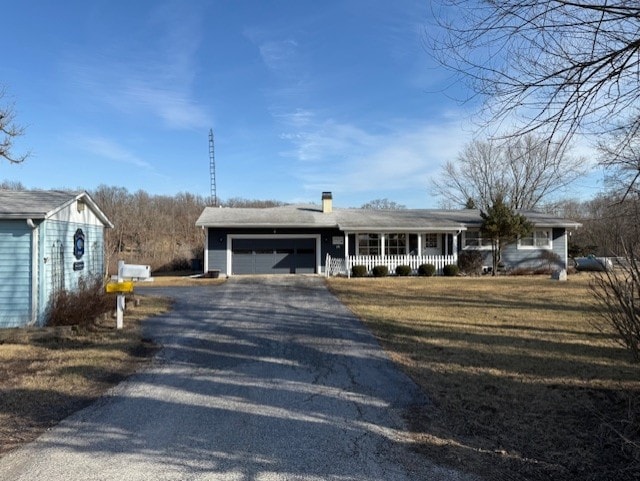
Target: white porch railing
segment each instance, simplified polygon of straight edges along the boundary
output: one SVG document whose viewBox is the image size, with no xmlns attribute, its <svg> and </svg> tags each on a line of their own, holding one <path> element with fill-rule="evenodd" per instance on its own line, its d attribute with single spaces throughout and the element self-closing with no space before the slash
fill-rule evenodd
<svg viewBox="0 0 640 481">
<path fill-rule="evenodd" d="M 351 268 L 355 265 L 364 265 L 367 269 L 367 271 L 370 275 L 373 267 L 381 265 L 387 265 L 390 274 L 394 274 L 397 266 L 402 265 L 407 265 L 411 267 L 413 276 L 417 274 L 418 267 L 423 264 L 431 264 L 435 266 L 437 275 L 441 275 L 444 265 L 457 264 L 457 255 L 425 256 L 402 255 L 390 256 L 350 256 L 346 259 L 342 258 L 333 258 L 327 254 L 325 272 L 327 277 L 334 275 L 351 275 Z"/>
</svg>

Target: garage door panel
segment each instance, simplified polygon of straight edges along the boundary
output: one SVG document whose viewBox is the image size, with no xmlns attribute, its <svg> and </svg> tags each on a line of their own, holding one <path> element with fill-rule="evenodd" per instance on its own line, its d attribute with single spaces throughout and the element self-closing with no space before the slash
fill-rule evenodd
<svg viewBox="0 0 640 481">
<path fill-rule="evenodd" d="M 274 262 L 274 255 L 273 251 L 269 252 L 265 252 L 264 250 L 259 251 L 261 252 L 256 252 L 254 259 L 255 260 L 254 269 L 253 273 L 258 274 L 265 274 L 272 273 Z"/>
<path fill-rule="evenodd" d="M 245 239 L 232 239 L 232 274 L 278 274 L 301 273 L 315 273 L 316 265 L 315 247 L 316 241 L 312 238 L 284 238 L 264 239 L 247 238 Z"/>
<path fill-rule="evenodd" d="M 275 273 L 284 274 L 293 273 L 295 248 L 291 247 L 289 248 L 280 248 L 276 249 L 274 257 L 274 264 L 273 269 Z"/>
<path fill-rule="evenodd" d="M 253 251 L 249 251 L 248 253 L 244 252 L 234 253 L 232 258 L 233 274 L 254 274 L 254 256 Z"/>
</svg>

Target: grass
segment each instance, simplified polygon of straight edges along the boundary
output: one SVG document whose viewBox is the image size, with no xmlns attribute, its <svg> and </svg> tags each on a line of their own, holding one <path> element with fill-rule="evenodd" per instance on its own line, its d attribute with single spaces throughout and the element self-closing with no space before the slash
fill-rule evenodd
<svg viewBox="0 0 640 481">
<path fill-rule="evenodd" d="M 122 330 L 115 330 L 115 320 L 110 317 L 99 321 L 93 326 L 82 328 L 72 327 L 9 329 L 0 331 L 0 455 L 36 438 L 39 434 L 75 411 L 88 405 L 111 387 L 121 381 L 144 365 L 157 347 L 141 337 L 140 328 L 143 319 L 167 311 L 170 307 L 169 301 L 162 298 L 142 297 L 139 306 L 128 303 Z"/>
<path fill-rule="evenodd" d="M 330 289 L 371 328 L 391 357 L 424 389 L 431 401 L 428 406 L 414 406 L 407 415 L 417 448 L 433 459 L 463 470 L 475 472 L 489 479 L 558 480 L 581 480 L 636 479 L 640 472 L 639 449 L 622 440 L 622 435 L 635 442 L 640 438 L 637 400 L 640 389 L 640 365 L 633 363 L 629 354 L 615 343 L 610 335 L 601 332 L 591 324 L 596 306 L 588 288 L 588 275 L 580 275 L 560 284 L 545 277 L 329 279 Z"/>
</svg>

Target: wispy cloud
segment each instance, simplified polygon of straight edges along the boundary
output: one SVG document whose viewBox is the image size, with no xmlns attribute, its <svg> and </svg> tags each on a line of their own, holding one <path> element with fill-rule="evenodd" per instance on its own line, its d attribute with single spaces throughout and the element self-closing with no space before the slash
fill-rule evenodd
<svg viewBox="0 0 640 481">
<path fill-rule="evenodd" d="M 269 69 L 279 74 L 283 74 L 287 75 L 292 73 L 292 68 L 296 60 L 298 43 L 292 38 L 281 40 L 271 40 L 263 42 L 257 46 L 263 61 Z"/>
<path fill-rule="evenodd" d="M 450 118 L 438 123 L 418 122 L 412 123 L 404 122 L 392 123 L 383 129 L 365 129 L 352 124 L 327 121 L 315 123 L 308 120 L 304 129 L 283 133 L 282 138 L 290 142 L 294 148 L 282 154 L 298 160 L 296 170 L 306 190 L 312 193 L 329 188 L 337 192 L 370 192 L 375 197 L 376 191 L 415 189 L 426 191 L 434 174 L 438 171 L 443 163 L 454 158 L 470 137 L 462 137 L 459 124 L 460 119 Z M 305 113 L 304 119 L 312 118 L 311 113 Z M 292 119 L 298 119 L 298 113 L 293 113 Z"/>
<path fill-rule="evenodd" d="M 97 52 L 91 57 L 71 52 L 66 63 L 66 70 L 74 84 L 90 95 L 96 104 L 104 103 L 129 115 L 151 115 L 159 119 L 166 127 L 174 129 L 196 129 L 211 125 L 211 118 L 205 107 L 195 99 L 193 84 L 196 74 L 196 55 L 201 41 L 202 21 L 194 11 L 174 6 L 158 8 L 146 27 L 145 43 L 134 48 L 128 45 L 126 50 L 118 48 L 117 41 L 106 51 Z"/>
<path fill-rule="evenodd" d="M 116 162 L 132 165 L 136 167 L 153 170 L 152 165 L 121 145 L 114 141 L 100 136 L 80 136 L 73 139 L 73 144 L 79 147 L 83 150 L 93 155 Z"/>
<path fill-rule="evenodd" d="M 256 48 L 259 56 L 270 75 L 264 92 L 270 104 L 271 111 L 276 115 L 289 108 L 293 104 L 299 105 L 304 104 L 313 89 L 314 81 L 310 61 L 309 43 L 299 39 L 296 36 L 305 36 L 298 32 L 292 32 L 288 30 L 257 28 L 246 28 L 243 34 Z"/>
</svg>

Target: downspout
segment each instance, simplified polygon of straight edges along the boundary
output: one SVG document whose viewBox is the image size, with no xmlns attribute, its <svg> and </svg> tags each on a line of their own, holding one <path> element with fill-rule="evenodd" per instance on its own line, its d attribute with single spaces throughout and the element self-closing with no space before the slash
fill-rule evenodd
<svg viewBox="0 0 640 481">
<path fill-rule="evenodd" d="M 30 325 L 35 325 L 38 321 L 38 294 L 39 290 L 38 286 L 39 270 L 39 240 L 37 227 L 31 218 L 27 218 L 26 221 L 27 226 L 31 229 L 31 295 L 30 293 L 31 301 Z"/>
<path fill-rule="evenodd" d="M 203 274 L 207 274 L 209 270 L 209 228 L 204 226 L 201 227 L 204 231 L 205 236 L 204 237 L 204 245 L 203 266 Z"/>
<path fill-rule="evenodd" d="M 454 235 L 452 241 L 452 249 L 453 253 L 452 254 L 454 257 L 456 264 L 458 260 L 458 236 L 462 233 L 462 229 L 458 229 L 456 233 Z"/>
</svg>

